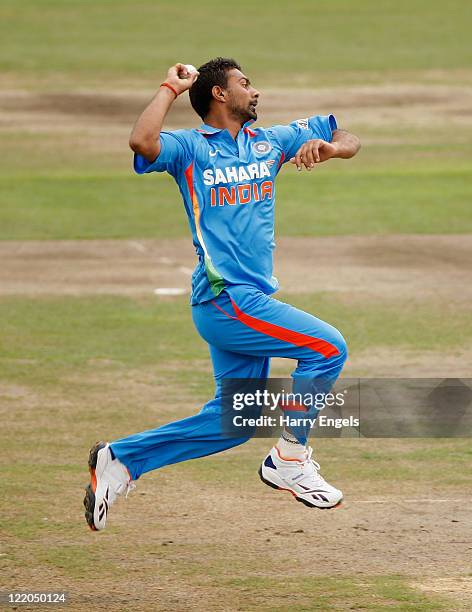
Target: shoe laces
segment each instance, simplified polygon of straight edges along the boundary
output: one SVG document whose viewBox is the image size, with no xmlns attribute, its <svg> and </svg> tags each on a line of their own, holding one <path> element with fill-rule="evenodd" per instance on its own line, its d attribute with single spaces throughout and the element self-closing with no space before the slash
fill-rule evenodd
<svg viewBox="0 0 472 612">
<path fill-rule="evenodd" d="M 129 493 L 136 489 L 136 485 L 130 480 L 125 483 L 121 483 L 114 489 L 115 495 L 121 496 L 124 495 L 127 500 Z"/>
<path fill-rule="evenodd" d="M 126 486 L 125 500 L 126 499 L 127 499 L 130 492 L 134 491 L 136 488 L 136 484 L 133 482 L 131 481 L 130 480 Z"/>
<path fill-rule="evenodd" d="M 319 472 L 320 468 L 320 464 L 315 461 L 312 457 L 313 449 L 308 446 L 306 459 L 302 463 L 301 468 L 303 473 L 308 477 L 312 477 L 321 484 L 325 483 L 325 481 Z"/>
<path fill-rule="evenodd" d="M 309 467 L 313 466 L 314 467 L 316 471 L 320 470 L 320 466 L 312 457 L 313 450 L 312 447 L 308 447 L 307 452 L 307 456 L 305 460 L 303 460 L 302 465 L 304 468 L 305 466 Z"/>
</svg>

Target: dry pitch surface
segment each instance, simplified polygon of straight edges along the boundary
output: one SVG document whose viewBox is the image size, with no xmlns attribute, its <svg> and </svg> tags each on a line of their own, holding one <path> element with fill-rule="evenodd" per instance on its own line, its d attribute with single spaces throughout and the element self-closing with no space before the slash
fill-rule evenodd
<svg viewBox="0 0 472 612">
<path fill-rule="evenodd" d="M 283 292 L 293 294 L 329 292 L 343 302 L 361 303 L 398 304 L 399 312 L 405 303 L 447 304 L 452 301 L 460 308 L 467 307 L 472 297 L 470 278 L 472 270 L 472 238 L 468 235 L 420 236 L 410 235 L 392 236 L 292 238 L 278 238 L 275 268 Z M 162 294 L 188 293 L 195 260 L 193 248 L 189 239 L 173 240 L 12 241 L 0 244 L 0 256 L 4 264 L 0 272 L 0 296 L 24 295 L 29 297 L 52 296 L 120 295 L 132 297 L 150 296 L 156 291 Z M 349 361 L 345 371 L 346 375 L 429 377 L 467 377 L 470 373 L 470 351 L 451 348 L 436 354 L 414 351 L 386 351 L 380 348 Z"/>
</svg>

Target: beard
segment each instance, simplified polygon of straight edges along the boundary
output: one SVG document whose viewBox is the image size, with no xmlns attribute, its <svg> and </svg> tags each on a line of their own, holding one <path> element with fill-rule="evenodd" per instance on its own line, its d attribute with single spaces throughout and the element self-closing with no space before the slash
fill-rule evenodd
<svg viewBox="0 0 472 612">
<path fill-rule="evenodd" d="M 231 114 L 241 122 L 241 125 L 245 123 L 250 120 L 257 120 L 257 113 L 253 105 L 247 105 L 243 107 L 236 105 L 231 105 Z"/>
<path fill-rule="evenodd" d="M 257 114 L 256 109 L 252 106 L 250 106 L 249 109 L 249 115 L 250 119 L 257 120 Z"/>
</svg>

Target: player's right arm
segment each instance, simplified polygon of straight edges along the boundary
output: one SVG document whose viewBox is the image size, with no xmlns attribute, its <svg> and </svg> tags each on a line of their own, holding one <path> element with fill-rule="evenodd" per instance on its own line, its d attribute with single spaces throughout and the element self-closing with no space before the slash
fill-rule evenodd
<svg viewBox="0 0 472 612">
<path fill-rule="evenodd" d="M 184 64 L 178 63 L 168 69 L 167 77 L 165 81 L 169 87 L 161 85 L 157 93 L 136 121 L 129 140 L 129 146 L 136 154 L 141 156 L 150 163 L 154 162 L 158 157 L 161 151 L 160 135 L 166 115 L 177 96 L 189 89 L 198 76 L 198 72 L 190 74 Z"/>
</svg>

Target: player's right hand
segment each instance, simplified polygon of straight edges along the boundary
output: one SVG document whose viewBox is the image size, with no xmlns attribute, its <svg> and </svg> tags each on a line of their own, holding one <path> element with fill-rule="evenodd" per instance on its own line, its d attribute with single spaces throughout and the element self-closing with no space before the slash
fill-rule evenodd
<svg viewBox="0 0 472 612">
<path fill-rule="evenodd" d="M 184 63 L 178 63 L 168 69 L 167 77 L 165 82 L 172 86 L 177 91 L 179 95 L 189 89 L 198 77 L 199 73 L 195 72 L 189 73 Z"/>
</svg>

